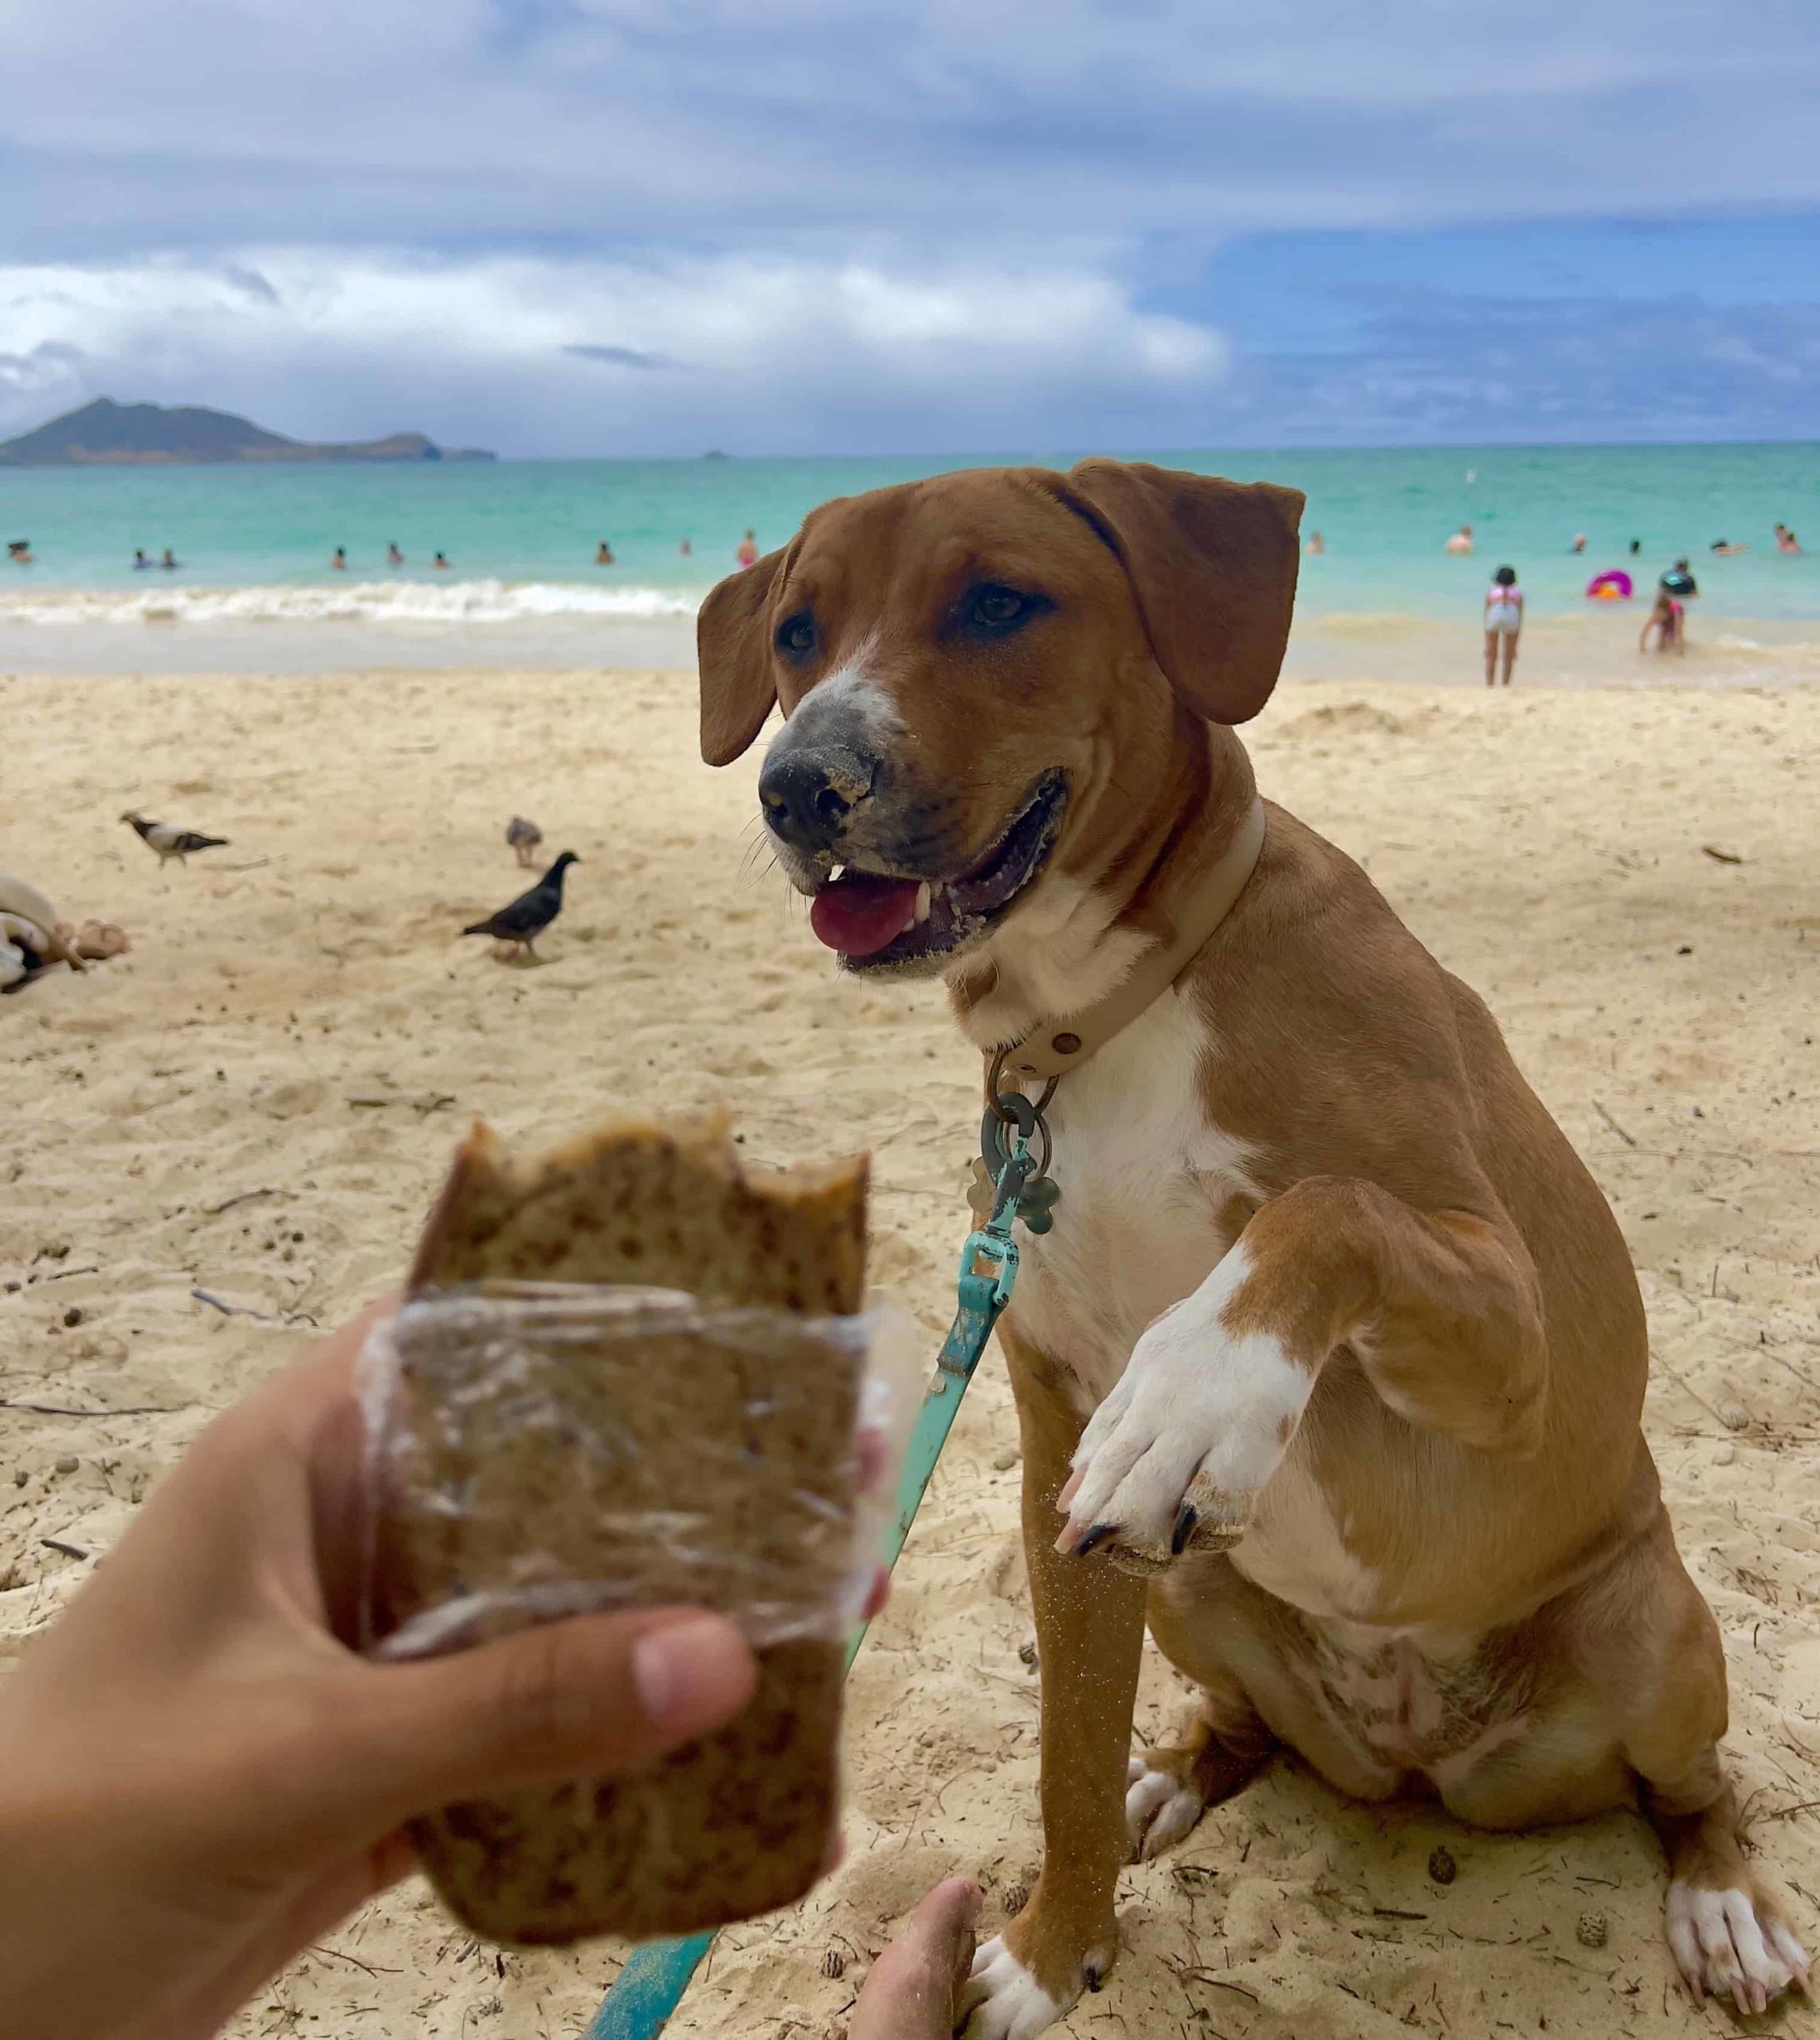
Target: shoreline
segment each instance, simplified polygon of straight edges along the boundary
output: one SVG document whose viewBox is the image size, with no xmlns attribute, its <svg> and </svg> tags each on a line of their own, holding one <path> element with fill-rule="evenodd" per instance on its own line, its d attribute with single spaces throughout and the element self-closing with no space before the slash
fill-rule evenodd
<svg viewBox="0 0 1820 2040">
<path fill-rule="evenodd" d="M 696 622 L 692 607 L 664 614 L 543 612 L 505 620 L 484 615 L 379 620 L 351 612 L 301 618 L 25 622 L 9 618 L 0 603 L 0 674 L 94 677 L 133 673 L 171 677 L 229 673 L 275 677 L 427 670 L 692 671 Z M 1748 618 L 1693 608 L 1688 655 L 1669 658 L 1638 653 L 1636 640 L 1648 605 L 1636 601 L 1618 610 L 1531 613 L 1516 665 L 1517 688 L 1782 688 L 1820 683 L 1820 620 Z M 1394 612 L 1346 611 L 1298 615 L 1283 669 L 1285 679 L 1482 685 L 1482 639 L 1476 615 L 1445 620 Z"/>
</svg>

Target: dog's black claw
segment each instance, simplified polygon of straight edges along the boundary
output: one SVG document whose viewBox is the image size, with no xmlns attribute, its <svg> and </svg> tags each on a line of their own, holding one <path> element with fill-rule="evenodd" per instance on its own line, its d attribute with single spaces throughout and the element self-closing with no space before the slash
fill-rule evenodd
<svg viewBox="0 0 1820 2040">
<path fill-rule="evenodd" d="M 1085 1968 L 1085 1987 L 1089 1993 L 1096 1994 L 1102 1991 L 1104 1982 L 1103 1973 L 1096 1967 L 1090 1964 Z"/>
<path fill-rule="evenodd" d="M 1172 1535 L 1171 1548 L 1173 1556 L 1179 1556 L 1185 1549 L 1193 1535 L 1198 1522 L 1198 1512 L 1192 1504 L 1184 1504 L 1178 1516 Z"/>
<path fill-rule="evenodd" d="M 1114 1536 L 1116 1526 L 1108 1524 L 1100 1524 L 1094 1526 L 1077 1544 L 1073 1555 L 1078 1558 L 1084 1558 Z"/>
</svg>

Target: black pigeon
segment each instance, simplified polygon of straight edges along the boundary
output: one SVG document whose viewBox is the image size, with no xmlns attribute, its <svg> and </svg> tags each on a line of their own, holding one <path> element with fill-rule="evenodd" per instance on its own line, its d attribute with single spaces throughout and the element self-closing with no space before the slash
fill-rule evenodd
<svg viewBox="0 0 1820 2040">
<path fill-rule="evenodd" d="M 510 943 L 535 957 L 534 939 L 555 920 L 562 908 L 564 873 L 569 865 L 580 861 L 573 852 L 563 852 L 536 885 L 488 918 L 462 929 L 463 936 L 482 935 Z"/>
<path fill-rule="evenodd" d="M 227 846 L 227 840 L 145 818 L 135 810 L 127 810 L 120 818 L 133 827 L 140 838 L 158 854 L 161 869 L 168 859 L 174 857 L 182 864 L 189 854 L 214 847 Z"/>
</svg>

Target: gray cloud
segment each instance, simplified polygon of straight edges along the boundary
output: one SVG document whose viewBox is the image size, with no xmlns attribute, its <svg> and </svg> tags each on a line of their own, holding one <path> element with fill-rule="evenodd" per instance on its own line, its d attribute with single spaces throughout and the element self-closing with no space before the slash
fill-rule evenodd
<svg viewBox="0 0 1820 2040">
<path fill-rule="evenodd" d="M 613 366 L 644 371 L 677 368 L 684 365 L 669 355 L 615 345 L 572 343 L 565 344 L 561 351 L 566 355 Z"/>
<path fill-rule="evenodd" d="M 622 248 L 657 241 L 827 251 L 825 243 L 1048 246 L 1305 226 L 1661 209 L 1694 194 L 1707 206 L 1820 202 L 1820 156 L 1810 146 L 1820 26 L 1795 7 L 1742 7 L 1720 22 L 1701 0 L 1537 0 L 1516 32 L 1489 10 L 1417 0 L 1260 10 L 1240 0 L 1177 0 L 1117 10 L 1088 0 L 1002 0 L 984 35 L 977 6 L 955 0 L 784 0 L 761 10 L 712 0 L 455 0 L 374 9 L 360 0 L 319 0 L 305 37 L 282 10 L 225 0 L 88 0 L 9 23 L 9 130 L 0 174 L 35 201 L 8 222 L 15 255 L 64 257 L 275 241 L 365 246 Z"/>
<path fill-rule="evenodd" d="M 13 10 L 0 181 L 33 198 L 8 216 L 10 367 L 0 363 L 0 426 L 14 431 L 95 393 L 233 404 L 285 430 L 340 438 L 414 423 L 441 437 L 534 453 L 1176 445 L 1243 440 L 1816 430 L 1806 307 L 1820 297 L 1811 263 L 1790 266 L 1787 305 L 1755 288 L 1722 304 L 1558 290 L 1544 307 L 1521 296 L 1540 277 L 1519 257 L 1506 292 L 1476 291 L 1437 249 L 1422 288 L 1360 304 L 1340 335 L 1288 343 L 1320 285 L 1310 265 L 1273 285 L 1278 301 L 1214 296 L 1222 248 L 1435 223 L 1495 223 L 1820 210 L 1811 108 L 1820 96 L 1820 16 L 1773 0 L 1717 15 L 1701 0 L 1535 0 L 1520 21 L 1469 0 L 1310 0 L 1285 11 L 1238 0 L 1002 0 L 986 18 L 971 0 L 315 0 L 306 33 L 275 0 L 80 0 L 74 7 Z"/>
<path fill-rule="evenodd" d="M 222 271 L 226 279 L 249 296 L 276 308 L 283 302 L 269 280 L 256 270 L 229 262 Z"/>
</svg>

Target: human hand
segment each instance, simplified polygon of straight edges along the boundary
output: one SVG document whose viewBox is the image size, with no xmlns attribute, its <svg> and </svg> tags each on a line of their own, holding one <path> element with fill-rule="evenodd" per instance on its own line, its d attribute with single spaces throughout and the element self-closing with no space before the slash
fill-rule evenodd
<svg viewBox="0 0 1820 2040">
<path fill-rule="evenodd" d="M 982 1890 L 969 1879 L 955 1877 L 937 1886 L 919 1905 L 888 1948 L 878 1958 L 865 1980 L 849 2024 L 847 2040 L 951 2040 L 975 1953 L 974 1928 L 981 1910 Z"/>
<path fill-rule="evenodd" d="M 630 1768 L 730 1719 L 751 1697 L 755 1671 L 739 1632 L 723 1618 L 681 1610 L 575 1618 L 441 1659 L 376 1666 L 351 1649 L 358 1605 L 363 1429 L 354 1367 L 376 1306 L 209 1426 L 63 1616 L 0 1686 L 0 2032 L 43 2040 L 196 2040 L 214 2033 L 280 1966 L 410 1867 L 407 1818 L 465 1797 Z"/>
</svg>

